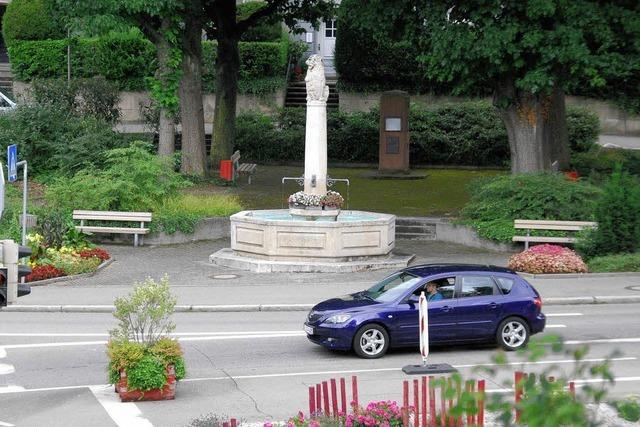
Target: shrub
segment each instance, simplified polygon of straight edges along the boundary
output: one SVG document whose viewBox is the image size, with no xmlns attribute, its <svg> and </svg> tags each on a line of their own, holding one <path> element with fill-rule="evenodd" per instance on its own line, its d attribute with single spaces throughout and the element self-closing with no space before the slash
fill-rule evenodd
<svg viewBox="0 0 640 427">
<path fill-rule="evenodd" d="M 128 388 L 135 390 L 143 390 L 143 391 L 162 388 L 167 381 L 166 365 L 156 358 L 151 355 L 144 355 L 140 360 L 126 369 Z"/>
<path fill-rule="evenodd" d="M 628 421 L 635 422 L 640 421 L 640 399 L 636 396 L 630 396 L 622 400 L 614 401 L 614 406 L 622 418 Z"/>
<path fill-rule="evenodd" d="M 640 176 L 640 152 L 635 150 L 630 150 L 598 147 L 593 148 L 588 152 L 572 154 L 571 163 L 573 168 L 577 170 L 580 175 L 588 177 L 595 182 L 601 182 L 606 180 L 613 172 L 617 164 L 619 164 L 632 175 Z"/>
<path fill-rule="evenodd" d="M 571 150 L 575 152 L 586 152 L 593 148 L 597 143 L 598 137 L 600 133 L 600 124 L 597 114 L 585 108 L 573 106 L 567 106 L 567 119 L 568 137 Z"/>
<path fill-rule="evenodd" d="M 544 244 L 535 246 L 521 253 L 512 256 L 508 262 L 508 267 L 515 270 L 534 274 L 555 273 L 587 273 L 587 267 L 579 255 L 570 249 L 561 246 Z"/>
<path fill-rule="evenodd" d="M 59 269 L 52 265 L 37 265 L 32 268 L 32 272 L 25 277 L 26 282 L 31 282 L 53 278 L 58 277 L 64 276 L 65 272 Z"/>
<path fill-rule="evenodd" d="M 187 181 L 174 171 L 169 160 L 157 156 L 149 152 L 154 148 L 149 144 L 138 140 L 128 147 L 109 150 L 104 154 L 106 166 L 103 170 L 89 169 L 80 171 L 70 179 L 57 179 L 46 190 L 45 197 L 51 206 L 68 211 L 79 208 L 85 209 L 135 211 L 149 210 L 158 205 L 165 199 L 176 195 L 179 189 L 190 185 Z"/>
<path fill-rule="evenodd" d="M 105 161 L 103 153 L 107 150 L 127 145 L 127 139 L 113 130 L 111 124 L 88 117 L 82 118 L 54 106 L 32 105 L 21 105 L 15 110 L 0 116 L 0 150 L 6 151 L 6 145 L 16 144 L 21 155 L 29 160 L 29 168 L 38 176 L 46 179 L 55 174 L 69 175 L 81 169 L 91 167 L 102 167 Z"/>
<path fill-rule="evenodd" d="M 38 224 L 36 230 L 37 233 L 42 236 L 42 243 L 44 247 L 59 248 L 63 246 L 65 236 L 73 225 L 71 218 L 68 214 L 55 210 L 53 211 L 41 211 L 38 217 Z"/>
<path fill-rule="evenodd" d="M 637 253 L 612 255 L 591 258 L 588 262 L 589 271 L 594 272 L 640 272 L 640 253 L 636 252 Z"/>
<path fill-rule="evenodd" d="M 11 45 L 15 40 L 40 40 L 63 37 L 63 29 L 54 13 L 55 4 L 54 0 L 14 0 L 7 5 L 7 7 L 2 19 L 2 27 L 3 37 L 7 45 Z"/>
<path fill-rule="evenodd" d="M 508 175 L 473 181 L 468 188 L 472 197 L 462 211 L 462 220 L 475 228 L 482 237 L 502 241 L 510 241 L 515 233 L 513 226 L 514 219 L 563 220 L 590 220 L 594 217 L 595 201 L 601 194 L 601 189 L 580 181 L 572 182 L 565 179 L 563 175 L 550 173 Z"/>
<path fill-rule="evenodd" d="M 611 254 L 636 252 L 640 247 L 640 217 L 638 213 L 640 209 L 640 187 L 637 180 L 618 166 L 604 186 L 603 194 L 597 203 L 595 211 L 595 219 L 598 223 L 598 227 L 586 234 L 584 239 L 579 242 L 578 249 L 587 257 L 601 256 Z"/>
</svg>

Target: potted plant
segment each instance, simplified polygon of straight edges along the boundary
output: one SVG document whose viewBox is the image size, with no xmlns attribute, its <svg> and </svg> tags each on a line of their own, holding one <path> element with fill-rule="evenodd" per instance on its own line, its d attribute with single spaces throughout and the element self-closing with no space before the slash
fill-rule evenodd
<svg viewBox="0 0 640 427">
<path fill-rule="evenodd" d="M 176 327 L 169 319 L 174 310 L 176 299 L 170 294 L 168 277 L 165 275 L 158 283 L 149 277 L 143 283 L 136 283 L 133 291 L 130 295 L 116 299 L 114 317 L 119 320 L 118 327 L 110 332 L 110 339 L 107 345 L 107 352 L 109 359 L 109 379 L 119 394 L 121 401 L 154 400 L 174 399 L 176 382 L 185 376 L 185 366 L 181 347 L 177 341 L 167 336 Z"/>
<path fill-rule="evenodd" d="M 289 206 L 290 208 L 301 209 L 314 209 L 318 210 L 322 208 L 321 203 L 321 196 L 306 193 L 302 191 L 298 191 L 290 196 L 288 200 Z"/>
<path fill-rule="evenodd" d="M 321 203 L 323 210 L 340 210 L 344 203 L 344 198 L 337 192 L 329 190 L 321 199 Z"/>
</svg>

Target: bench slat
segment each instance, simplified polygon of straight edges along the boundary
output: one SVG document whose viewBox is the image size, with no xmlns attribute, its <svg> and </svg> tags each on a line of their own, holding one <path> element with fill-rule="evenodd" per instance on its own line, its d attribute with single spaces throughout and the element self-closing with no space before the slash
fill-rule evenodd
<svg viewBox="0 0 640 427">
<path fill-rule="evenodd" d="M 257 165 L 256 164 L 252 164 L 244 163 L 239 166 L 237 170 L 240 173 L 253 173 L 257 167 Z"/>
<path fill-rule="evenodd" d="M 514 225 L 519 228 L 524 226 L 539 225 L 568 225 L 588 227 L 593 227 L 597 226 L 597 222 L 585 221 L 571 221 L 549 220 L 534 220 L 514 219 Z"/>
<path fill-rule="evenodd" d="M 115 227 L 86 226 L 76 226 L 75 229 L 81 232 L 94 233 L 112 233 L 135 234 L 148 234 L 150 229 L 146 228 L 137 228 Z"/>
<path fill-rule="evenodd" d="M 558 243 L 574 243 L 578 240 L 576 238 L 568 237 L 562 237 L 540 236 L 513 236 L 512 241 L 517 242 L 532 242 L 551 243 L 553 242 Z"/>
<path fill-rule="evenodd" d="M 152 221 L 152 213 L 144 212 L 120 212 L 116 211 L 112 212 L 106 211 L 89 211 L 73 210 L 73 219 L 82 220 L 94 220 L 117 221 L 125 221 L 148 222 Z"/>
<path fill-rule="evenodd" d="M 235 162 L 237 162 L 240 158 L 240 154 L 239 150 L 238 150 L 234 152 L 230 159 L 231 160 Z"/>
<path fill-rule="evenodd" d="M 514 228 L 519 229 L 542 230 L 549 230 L 572 231 L 580 231 L 589 228 L 594 228 L 592 227 L 588 227 L 572 225 L 532 225 L 520 226 L 514 225 Z"/>
</svg>

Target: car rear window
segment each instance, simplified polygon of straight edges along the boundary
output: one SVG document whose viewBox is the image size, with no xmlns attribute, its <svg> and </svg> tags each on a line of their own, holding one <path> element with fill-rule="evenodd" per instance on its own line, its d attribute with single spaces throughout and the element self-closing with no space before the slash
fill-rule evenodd
<svg viewBox="0 0 640 427">
<path fill-rule="evenodd" d="M 461 297 L 488 296 L 496 294 L 495 285 L 490 276 L 461 276 Z"/>
<path fill-rule="evenodd" d="M 508 278 L 504 277 L 494 277 L 499 287 L 503 294 L 509 294 L 516 280 Z"/>
</svg>

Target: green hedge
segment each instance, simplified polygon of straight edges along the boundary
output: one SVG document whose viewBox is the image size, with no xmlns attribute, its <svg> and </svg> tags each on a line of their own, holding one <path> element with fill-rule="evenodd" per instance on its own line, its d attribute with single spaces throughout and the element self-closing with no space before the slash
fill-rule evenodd
<svg viewBox="0 0 640 427">
<path fill-rule="evenodd" d="M 64 36 L 64 30 L 55 13 L 55 0 L 13 0 L 7 7 L 2 19 L 2 27 L 3 37 L 7 45 L 11 45 L 15 40 L 41 40 L 53 38 L 58 38 Z"/>
<path fill-rule="evenodd" d="M 72 40 L 72 73 L 74 77 L 86 78 L 100 75 L 111 81 L 116 82 L 122 90 L 145 90 L 145 78 L 154 75 L 155 51 L 154 45 L 136 32 L 127 33 L 117 33 L 97 38 Z M 284 79 L 289 41 L 284 37 L 280 42 L 240 42 L 239 46 L 241 62 L 239 85 L 242 91 L 257 94 L 267 93 L 284 86 Z M 8 48 L 15 80 L 28 82 L 35 79 L 66 77 L 67 69 L 67 40 L 40 40 L 38 41 L 16 41 Z M 215 74 L 216 46 L 215 42 L 205 41 L 203 45 L 203 86 L 205 90 L 213 92 L 215 88 Z"/>
<path fill-rule="evenodd" d="M 506 132 L 503 124 L 490 103 L 477 101 L 443 105 L 427 109 L 412 104 L 409 120 L 412 164 L 491 166 L 507 166 L 509 159 L 509 150 Z M 241 150 L 245 157 L 259 162 L 302 160 L 304 155 L 305 113 L 303 109 L 283 109 L 274 118 L 257 112 L 241 113 L 237 119 L 236 148 Z M 329 159 L 342 162 L 374 163 L 378 162 L 379 114 L 377 108 L 367 112 L 348 113 L 330 110 L 328 114 L 327 145 Z M 568 112 L 569 134 L 572 139 L 581 141 L 578 147 L 594 144 L 597 134 L 585 132 L 582 122 L 594 120 L 593 113 L 586 114 L 582 110 L 576 115 L 571 107 Z"/>
</svg>

